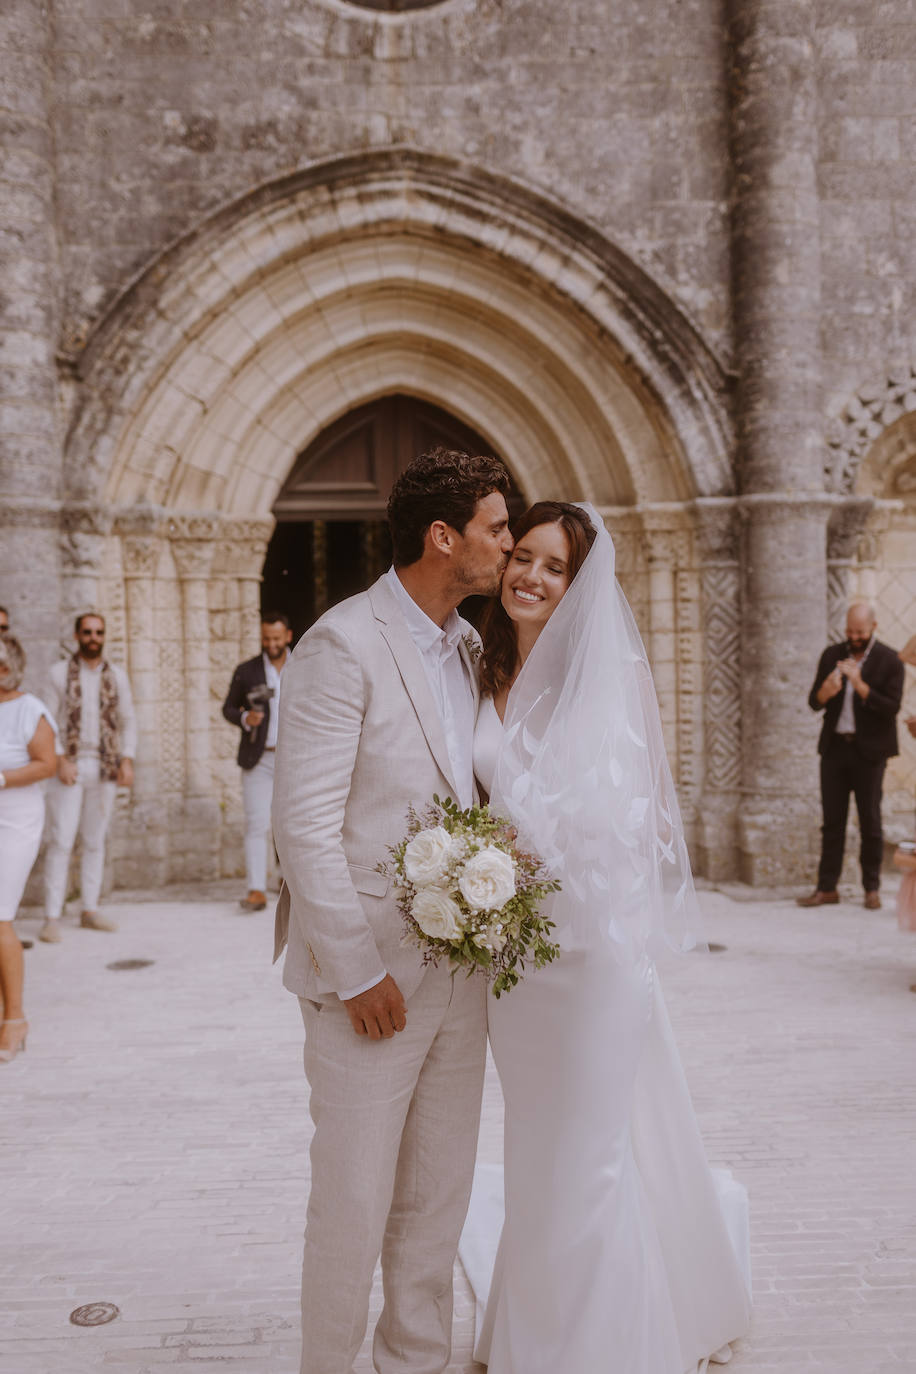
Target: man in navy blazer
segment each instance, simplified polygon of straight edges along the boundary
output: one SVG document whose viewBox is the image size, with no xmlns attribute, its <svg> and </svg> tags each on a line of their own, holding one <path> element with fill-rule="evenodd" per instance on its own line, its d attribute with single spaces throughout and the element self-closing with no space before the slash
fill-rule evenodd
<svg viewBox="0 0 916 1374">
<path fill-rule="evenodd" d="M 875 639 L 877 624 L 873 607 L 859 602 L 848 608 L 845 642 L 828 646 L 822 654 L 808 701 L 813 710 L 825 712 L 819 741 L 821 793 L 823 817 L 822 846 L 816 891 L 798 900 L 799 906 L 810 907 L 838 903 L 837 883 L 841 874 L 850 792 L 855 796 L 861 835 L 861 866 L 866 909 L 880 909 L 879 887 L 883 848 L 881 801 L 886 761 L 899 753 L 896 718 L 901 706 L 905 669 L 899 653 Z"/>
<path fill-rule="evenodd" d="M 287 660 L 292 636 L 287 617 L 280 612 L 266 611 L 262 614 L 261 631 L 262 652 L 236 667 L 222 711 L 224 718 L 241 730 L 237 759 L 242 775 L 242 787 L 245 828 L 246 895 L 240 902 L 241 909 L 252 912 L 266 908 L 267 845 L 271 837 L 271 813 L 281 673 Z"/>
</svg>

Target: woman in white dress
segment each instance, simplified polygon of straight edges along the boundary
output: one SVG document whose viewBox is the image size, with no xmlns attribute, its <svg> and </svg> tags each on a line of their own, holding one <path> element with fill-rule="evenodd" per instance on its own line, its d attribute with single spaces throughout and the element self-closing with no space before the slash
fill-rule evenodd
<svg viewBox="0 0 916 1374">
<path fill-rule="evenodd" d="M 749 1292 L 726 1227 L 664 1010 L 655 964 L 665 949 L 696 945 L 695 897 L 648 664 L 628 606 L 615 580 L 613 544 L 597 514 L 581 507 L 544 501 L 522 516 L 499 599 L 483 619 L 482 702 L 475 745 L 475 770 L 495 812 L 509 816 L 563 884 L 551 905 L 562 955 L 489 1006 L 490 1040 L 505 1099 L 505 1220 L 476 1357 L 494 1374 L 677 1374 L 702 1367 L 748 1327 Z M 473 1205 L 468 1228 L 487 1228 L 487 1215 Z"/>
<path fill-rule="evenodd" d="M 44 780 L 53 775 L 56 765 L 53 723 L 45 705 L 33 695 L 18 691 L 25 667 L 25 655 L 17 639 L 8 634 L 0 634 L 0 989 L 4 1016 L 0 1029 L 0 1063 L 8 1063 L 25 1047 L 28 1027 L 23 1012 L 23 951 L 13 923 L 28 877 L 39 850 L 44 821 Z"/>
</svg>

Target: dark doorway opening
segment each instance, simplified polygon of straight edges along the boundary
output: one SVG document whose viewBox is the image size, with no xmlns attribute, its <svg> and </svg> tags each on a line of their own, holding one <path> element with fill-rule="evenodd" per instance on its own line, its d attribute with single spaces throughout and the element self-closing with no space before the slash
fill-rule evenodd
<svg viewBox="0 0 916 1374">
<path fill-rule="evenodd" d="M 368 587 L 391 563 L 391 547 L 384 516 L 388 495 L 396 477 L 414 456 L 438 444 L 474 453 L 493 453 L 492 446 L 479 434 L 442 408 L 404 394 L 395 394 L 356 408 L 329 427 L 299 456 L 273 509 L 278 523 L 266 554 L 261 593 L 261 607 L 287 612 L 296 639 L 332 605 Z M 516 514 L 525 504 L 521 493 L 513 487 L 509 514 Z"/>
</svg>

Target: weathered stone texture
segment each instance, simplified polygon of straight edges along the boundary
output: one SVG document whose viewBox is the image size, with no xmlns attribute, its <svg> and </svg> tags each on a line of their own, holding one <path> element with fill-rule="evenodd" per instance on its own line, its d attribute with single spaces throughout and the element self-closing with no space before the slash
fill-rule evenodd
<svg viewBox="0 0 916 1374">
<path fill-rule="evenodd" d="M 397 142 L 474 162 L 522 180 L 571 205 L 628 249 L 671 289 L 719 347 L 727 347 L 729 310 L 722 284 L 727 275 L 727 168 L 722 38 L 715 6 L 699 0 L 660 7 L 627 0 L 609 5 L 482 0 L 473 5 L 423 11 L 396 27 L 368 11 L 338 12 L 315 0 L 292 6 L 277 0 L 218 8 L 202 0 L 165 0 L 142 8 L 100 0 L 59 0 L 55 6 L 56 108 L 61 234 L 65 267 L 67 336 L 77 341 L 100 308 L 168 240 L 191 227 L 200 216 L 265 180 L 314 160 Z"/>
<path fill-rule="evenodd" d="M 828 415 L 836 415 L 865 380 L 894 360 L 916 356 L 916 182 L 912 173 L 916 156 L 916 12 L 909 0 L 886 0 L 878 4 L 823 1 L 818 5 L 819 181 L 823 305 L 821 331 Z"/>
<path fill-rule="evenodd" d="M 37 684 L 76 611 L 97 600 L 108 614 L 111 655 L 131 670 L 141 721 L 136 795 L 118 813 L 111 854 L 116 884 L 237 871 L 240 812 L 234 737 L 218 710 L 233 665 L 256 648 L 259 584 L 274 500 L 302 449 L 350 408 L 396 390 L 436 401 L 481 432 L 507 457 L 526 496 L 589 497 L 618 540 L 619 570 L 653 660 L 667 741 L 697 859 L 711 877 L 769 880 L 809 871 L 817 723 L 804 704 L 817 653 L 852 595 L 875 597 L 886 638 L 900 642 L 916 628 L 916 3 L 906 0 L 457 0 L 392 17 L 336 0 L 53 0 L 13 0 L 0 16 L 0 256 L 0 597 L 27 628 Z M 910 740 L 888 776 L 891 833 L 910 825 L 916 754 Z"/>
</svg>

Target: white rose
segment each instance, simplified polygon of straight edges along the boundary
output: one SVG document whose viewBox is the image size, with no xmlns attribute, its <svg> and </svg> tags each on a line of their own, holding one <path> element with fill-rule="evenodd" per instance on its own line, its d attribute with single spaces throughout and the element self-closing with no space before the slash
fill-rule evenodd
<svg viewBox="0 0 916 1374">
<path fill-rule="evenodd" d="M 475 910 L 498 910 L 516 894 L 515 862 L 506 852 L 494 846 L 486 846 L 470 858 L 464 866 L 459 881 L 459 888 L 469 906 Z"/>
<path fill-rule="evenodd" d="M 441 882 L 445 875 L 448 863 L 452 853 L 452 836 L 443 826 L 437 826 L 421 831 L 410 840 L 404 852 L 404 867 L 407 878 L 416 886 L 420 887 Z"/>
<path fill-rule="evenodd" d="M 460 907 L 445 890 L 431 886 L 424 886 L 418 891 L 411 909 L 411 914 L 426 935 L 437 939 L 453 939 L 461 934 L 462 913 Z"/>
</svg>

